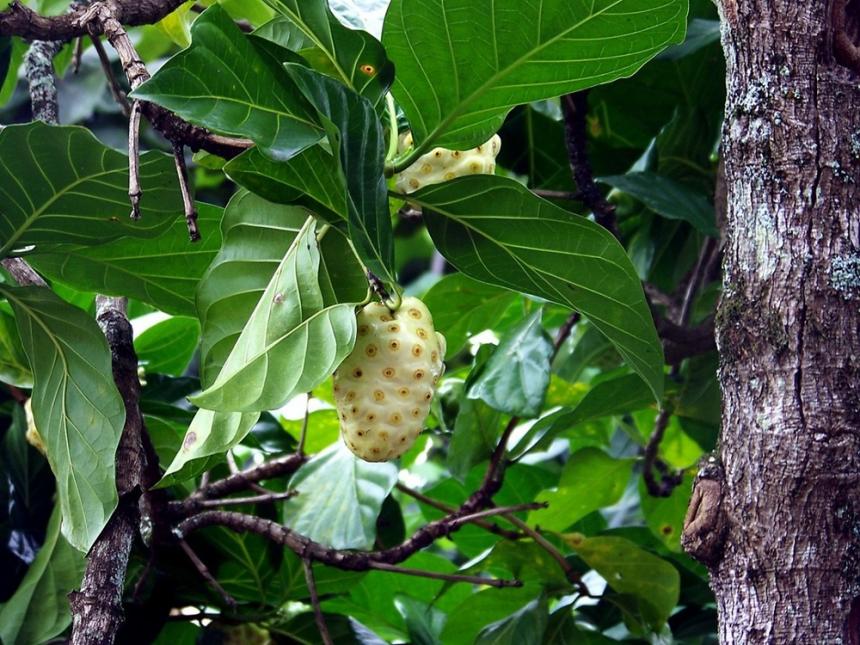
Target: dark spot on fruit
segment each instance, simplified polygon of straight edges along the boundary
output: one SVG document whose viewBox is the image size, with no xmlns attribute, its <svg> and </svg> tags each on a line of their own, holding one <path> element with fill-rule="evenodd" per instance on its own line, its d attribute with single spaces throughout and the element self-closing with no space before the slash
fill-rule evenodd
<svg viewBox="0 0 860 645">
<path fill-rule="evenodd" d="M 422 380 L 425 374 L 423 370 L 419 369 L 414 372 L 414 376 L 415 380 Z"/>
<path fill-rule="evenodd" d="M 365 349 L 365 354 L 369 357 L 374 357 L 378 352 L 378 348 L 373 344 L 369 344 Z"/>
<path fill-rule="evenodd" d="M 410 308 L 408 311 L 408 315 L 412 318 L 416 320 L 418 320 L 422 318 L 422 314 L 418 309 L 414 308 Z"/>
<path fill-rule="evenodd" d="M 380 390 L 375 390 L 373 393 L 374 400 L 379 401 L 383 401 L 385 397 L 384 391 Z"/>
<path fill-rule="evenodd" d="M 362 370 L 359 368 L 355 368 L 352 373 L 354 378 L 361 378 L 363 374 Z"/>
<path fill-rule="evenodd" d="M 392 378 L 394 377 L 396 373 L 394 369 L 394 368 L 389 367 L 382 370 L 382 375 L 387 378 Z"/>
<path fill-rule="evenodd" d="M 395 340 L 391 340 L 389 344 L 389 348 L 393 351 L 397 351 L 398 350 L 400 345 L 399 341 Z"/>
<path fill-rule="evenodd" d="M 411 352 L 413 356 L 418 357 L 422 355 L 423 351 L 423 347 L 421 345 L 415 344 L 417 345 L 414 345 Z"/>
</svg>

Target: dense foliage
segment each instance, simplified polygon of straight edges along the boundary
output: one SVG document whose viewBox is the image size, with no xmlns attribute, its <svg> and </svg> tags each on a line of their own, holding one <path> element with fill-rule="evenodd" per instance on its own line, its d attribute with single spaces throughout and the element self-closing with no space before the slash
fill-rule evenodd
<svg viewBox="0 0 860 645">
<path fill-rule="evenodd" d="M 66 594 L 79 586 L 85 558 L 117 504 L 114 460 L 126 413 L 111 374 L 111 353 L 93 317 L 95 293 L 128 297 L 142 384 L 140 407 L 164 473 L 159 486 L 175 501 L 239 468 L 304 450 L 308 457 L 294 475 L 264 481 L 270 492 L 297 491 L 296 496 L 229 508 L 279 522 L 321 546 L 350 550 L 389 549 L 465 502 L 481 485 L 501 436 L 507 441 L 503 484 L 492 500 L 500 507 L 539 503 L 547 505 L 457 526 L 401 563 L 407 568 L 523 582 L 519 587 L 495 588 L 381 571 L 346 571 L 318 559 L 313 568 L 324 617 L 334 642 L 493 643 L 713 642 L 716 622 L 705 569 L 682 552 L 679 540 L 697 463 L 716 443 L 720 409 L 713 342 L 690 349 L 681 342 L 711 324 L 717 291 L 715 190 L 724 80 L 717 19 L 711 2 L 678 0 L 394 1 L 386 3 L 309 0 L 226 0 L 185 5 L 156 24 L 128 29 L 152 77 L 131 92 L 114 51 L 109 65 L 131 99 L 153 102 L 201 128 L 254 143 L 229 160 L 201 151 L 189 159 L 202 240 L 190 243 L 170 147 L 144 121 L 140 162 L 141 219 L 129 219 L 127 123 L 90 41 L 84 40 L 79 70 L 72 71 L 73 41 L 56 58 L 61 126 L 32 121 L 21 61 L 28 44 L 18 37 L 0 37 L 0 123 L 0 258 L 23 257 L 52 287 L 21 286 L 0 270 L 0 638 L 6 643 L 39 643 L 63 633 L 71 623 Z M 235 607 L 203 579 L 180 550 L 165 550 L 153 564 L 143 541 L 134 551 L 126 582 L 128 615 L 155 642 L 188 643 L 249 623 L 256 638 L 288 642 L 320 642 L 300 555 L 257 534 L 214 525 L 186 536 Z M 446 365 L 423 434 L 399 460 L 372 464 L 357 459 L 341 443 L 331 375 L 356 343 L 356 307 L 382 295 L 421 297 L 447 341 Z M 492 174 L 468 174 L 400 194 L 396 175 L 436 147 L 468 151 L 499 132 L 502 144 Z M 28 398 L 45 455 L 26 443 Z M 570 164 L 592 169 L 597 187 L 574 183 Z M 68 2 L 36 0 L 27 4 L 44 13 L 62 13 Z"/>
</svg>

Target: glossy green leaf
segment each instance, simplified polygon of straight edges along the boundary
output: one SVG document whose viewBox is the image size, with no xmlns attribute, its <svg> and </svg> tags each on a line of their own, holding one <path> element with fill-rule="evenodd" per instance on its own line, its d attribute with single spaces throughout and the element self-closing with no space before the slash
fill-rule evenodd
<svg viewBox="0 0 860 645">
<path fill-rule="evenodd" d="M 680 540 L 684 521 L 692 492 L 694 475 L 688 472 L 684 474 L 684 480 L 674 488 L 668 497 L 653 497 L 647 491 L 643 479 L 640 479 L 639 491 L 641 508 L 647 525 L 654 535 L 659 539 L 672 551 L 681 552 Z"/>
<path fill-rule="evenodd" d="M 134 343 L 139 362 L 147 372 L 168 374 L 180 377 L 185 371 L 197 348 L 200 334 L 200 327 L 197 319 L 184 317 L 172 317 L 149 328 L 134 339 Z"/>
<path fill-rule="evenodd" d="M 222 224 L 223 246 L 200 281 L 197 296 L 198 313 L 202 327 L 202 380 L 205 387 L 212 384 L 275 272 L 307 218 L 307 212 L 300 208 L 274 204 L 251 193 L 240 192 L 233 197 L 226 208 Z M 335 298 L 344 302 L 361 300 L 366 292 L 366 281 L 344 238 L 338 231 L 330 230 L 321 242 L 322 261 L 330 277 L 325 282 L 334 289 Z"/>
<path fill-rule="evenodd" d="M 518 456 L 537 447 L 546 446 L 557 435 L 580 424 L 607 416 L 626 413 L 648 407 L 653 404 L 653 396 L 644 382 L 636 375 L 626 375 L 601 382 L 591 389 L 573 409 L 562 409 L 542 418 L 532 426 L 512 450 L 513 455 Z"/>
<path fill-rule="evenodd" d="M 0 609 L 0 642 L 19 645 L 39 645 L 61 634 L 71 623 L 71 615 L 67 595 L 80 585 L 86 563 L 83 554 L 71 546 L 60 533 L 61 515 L 59 507 L 55 507 L 48 525 L 44 542 L 15 593 Z"/>
<path fill-rule="evenodd" d="M 0 133 L 0 258 L 9 255 L 11 251 L 34 245 L 37 250 L 48 250 L 57 245 L 97 245 L 125 236 L 151 238 L 164 231 L 181 212 L 182 204 L 177 185 L 175 168 L 169 156 L 156 152 L 142 153 L 140 160 L 140 179 L 144 194 L 141 204 L 141 219 L 136 221 L 129 219 L 131 209 L 128 197 L 128 157 L 103 145 L 86 129 L 73 126 L 50 126 L 38 121 L 30 124 L 5 126 Z"/>
<path fill-rule="evenodd" d="M 352 349 L 356 335 L 355 303 L 338 303 L 332 288 L 324 283 L 328 278 L 316 238 L 316 220 L 310 216 L 297 235 L 259 300 L 214 382 L 191 401 L 200 407 L 227 412 L 240 411 L 250 412 L 278 408 L 298 393 L 310 391 L 329 376 Z"/>
<path fill-rule="evenodd" d="M 444 335 L 447 342 L 447 354 L 451 357 L 463 348 L 470 337 L 487 329 L 496 329 L 499 322 L 514 306 L 519 296 L 511 291 L 476 281 L 461 273 L 456 273 L 442 278 L 423 297 L 424 302 L 432 312 L 436 330 Z"/>
<path fill-rule="evenodd" d="M 464 481 L 472 467 L 490 456 L 495 448 L 503 427 L 503 419 L 501 413 L 481 401 L 462 397 L 460 401 L 460 408 L 455 420 L 453 432 L 448 448 L 447 465 L 452 475 L 460 481 Z"/>
<path fill-rule="evenodd" d="M 621 594 L 629 594 L 637 598 L 642 615 L 656 630 L 666 621 L 678 602 L 679 597 L 680 577 L 677 570 L 668 562 L 644 550 L 625 538 L 610 536 L 586 537 L 580 534 L 571 534 L 566 541 L 586 563 L 601 575 L 612 589 Z"/>
<path fill-rule="evenodd" d="M 427 603 L 416 600 L 406 595 L 402 595 L 395 598 L 395 606 L 405 622 L 410 638 L 410 642 L 416 645 L 437 645 L 447 616 L 442 611 Z"/>
<path fill-rule="evenodd" d="M 485 176 L 469 176 L 426 188 L 409 197 L 425 208 L 425 220 L 431 235 L 444 256 L 461 271 L 480 281 L 539 296 L 582 312 L 610 339 L 629 364 L 648 384 L 657 400 L 661 399 L 663 387 L 663 352 L 640 281 L 624 249 L 605 229 L 591 221 L 574 215 L 536 196 L 514 180 Z"/>
<path fill-rule="evenodd" d="M 715 215 L 713 205 L 706 196 L 670 178 L 650 172 L 632 172 L 627 174 L 601 177 L 599 181 L 631 195 L 642 202 L 649 208 L 658 214 L 669 219 L 686 221 L 703 234 L 715 237 L 719 234 L 715 224 Z"/>
<path fill-rule="evenodd" d="M 269 5 L 292 23 L 306 39 L 311 49 L 300 52 L 318 69 L 325 72 L 375 103 L 385 93 L 394 76 L 394 67 L 388 59 L 381 44 L 368 33 L 347 28 L 331 13 L 325 0 L 265 0 Z"/>
<path fill-rule="evenodd" d="M 207 204 L 198 203 L 198 223 L 203 239 L 195 244 L 189 241 L 186 223 L 179 212 L 171 217 L 172 225 L 154 239 L 142 241 L 126 237 L 103 245 L 53 253 L 37 253 L 30 258 L 35 268 L 52 279 L 81 290 L 92 291 L 108 295 L 131 297 L 154 306 L 167 313 L 182 315 L 195 315 L 195 291 L 199 281 L 221 245 L 219 223 L 224 209 Z"/>
<path fill-rule="evenodd" d="M 442 3 L 428 3 L 417 0 L 393 0 L 386 16 L 382 40 L 397 69 L 393 91 L 408 117 L 416 142 L 433 141 L 434 145 L 464 149 L 483 143 L 499 128 L 509 109 L 518 104 L 554 97 L 629 76 L 668 45 L 682 41 L 685 29 L 687 2 L 683 0 L 542 0 L 526 5 L 509 0 L 452 0 Z"/>
<path fill-rule="evenodd" d="M 487 624 L 501 620 L 520 609 L 535 598 L 540 592 L 533 584 L 517 589 L 487 589 L 471 595 L 453 611 L 449 613 L 448 620 L 442 634 L 442 642 L 446 645 L 473 645 L 481 629 Z"/>
<path fill-rule="evenodd" d="M 212 6 L 196 19 L 191 29 L 192 46 L 177 54 L 161 67 L 156 74 L 132 93 L 134 97 L 159 104 L 191 122 L 224 134 L 249 138 L 276 159 L 287 159 L 319 141 L 324 133 L 314 118 L 312 108 L 303 99 L 277 61 L 255 47 L 250 38 L 241 32 L 227 13 L 218 6 Z"/>
<path fill-rule="evenodd" d="M 562 531 L 590 513 L 602 507 L 612 505 L 620 499 L 631 477 L 634 459 L 613 459 L 602 451 L 594 448 L 584 448 L 571 456 L 565 466 L 556 490 L 543 492 L 537 496 L 536 501 L 549 503 L 549 507 L 530 512 L 528 522 L 550 531 Z"/>
<path fill-rule="evenodd" d="M 376 533 L 376 521 L 383 503 L 397 481 L 398 469 L 394 463 L 368 463 L 353 455 L 340 441 L 318 454 L 300 468 L 290 481 L 290 487 L 298 491 L 298 495 L 284 505 L 284 523 L 290 528 L 315 541 L 337 549 L 369 549 L 373 544 Z"/>
<path fill-rule="evenodd" d="M 620 359 L 608 339 L 590 324 L 578 338 L 572 339 L 562 347 L 554 363 L 555 370 L 560 377 L 570 382 L 575 382 L 579 380 L 585 370 L 590 367 L 598 367 L 604 369 L 616 368 L 620 363 Z"/>
<path fill-rule="evenodd" d="M 541 325 L 542 310 L 538 310 L 505 335 L 468 390 L 468 398 L 482 400 L 496 410 L 522 417 L 533 417 L 538 415 L 542 409 L 550 377 L 550 361 L 553 351 L 552 343 Z"/>
<path fill-rule="evenodd" d="M 14 318 L 0 309 L 0 381 L 17 387 L 32 388 L 33 382 L 33 376 L 17 330 Z"/>
<path fill-rule="evenodd" d="M 349 234 L 363 263 L 380 278 L 394 282 L 393 271 L 394 254 L 393 237 L 386 182 L 383 173 L 386 146 L 381 125 L 371 102 L 335 80 L 298 65 L 289 64 L 288 69 L 307 99 L 315 105 L 326 128 L 332 150 L 338 150 L 343 184 L 346 188 Z"/>
<path fill-rule="evenodd" d="M 514 613 L 503 619 L 486 626 L 479 634 L 475 642 L 476 645 L 539 645 L 542 641 L 547 625 L 548 617 L 548 608 L 545 596 L 541 597 L 530 602 Z"/>
<path fill-rule="evenodd" d="M 63 535 L 78 550 L 87 551 L 106 524 L 117 503 L 115 480 L 115 454 L 125 419 L 125 407 L 112 379 L 111 356 L 105 340 L 95 321 L 83 311 L 66 303 L 48 289 L 35 287 L 11 288 L 0 285 L 0 295 L 8 299 L 14 311 L 19 332 L 34 375 L 34 387 L 32 399 L 34 419 L 46 446 L 48 459 L 57 480 L 58 495 L 63 517 Z"/>
<path fill-rule="evenodd" d="M 236 445 L 248 434 L 259 417 L 259 412 L 242 413 L 238 412 L 217 412 L 199 408 L 187 429 L 180 448 L 167 468 L 162 479 L 159 483 L 159 487 L 169 486 L 189 479 L 203 472 L 215 461 L 222 461 L 224 453 Z"/>
<path fill-rule="evenodd" d="M 340 218 L 344 220 L 348 219 L 346 192 L 339 170 L 339 160 L 320 146 L 313 146 L 284 162 L 272 160 L 256 148 L 251 148 L 228 162 L 224 167 L 224 172 L 235 182 L 269 201 L 280 203 L 302 203 L 322 215 L 332 213 L 332 219 Z"/>
</svg>

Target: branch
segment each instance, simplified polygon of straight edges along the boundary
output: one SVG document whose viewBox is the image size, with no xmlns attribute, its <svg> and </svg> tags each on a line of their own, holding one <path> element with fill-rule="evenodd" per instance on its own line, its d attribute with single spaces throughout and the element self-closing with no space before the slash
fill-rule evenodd
<svg viewBox="0 0 860 645">
<path fill-rule="evenodd" d="M 565 128 L 565 141 L 574 182 L 578 190 L 578 196 L 594 213 L 596 221 L 618 238 L 619 234 L 615 218 L 615 207 L 607 201 L 594 183 L 593 174 L 587 152 L 586 119 L 588 107 L 587 90 L 561 96 L 561 104 Z"/>
<path fill-rule="evenodd" d="M 832 6 L 832 12 L 831 21 L 833 29 L 833 46 L 836 59 L 840 64 L 852 70 L 856 74 L 860 74 L 860 48 L 853 41 L 848 29 L 847 8 L 850 0 L 835 0 Z"/>
<path fill-rule="evenodd" d="M 179 540 L 179 545 L 191 561 L 203 579 L 218 593 L 222 600 L 229 608 L 234 609 L 237 604 L 235 600 L 220 584 L 212 575 L 208 568 L 185 540 Z"/>
<path fill-rule="evenodd" d="M 397 566 L 379 562 L 371 562 L 370 568 L 394 573 L 447 581 L 454 582 L 460 582 L 499 588 L 522 587 L 523 583 L 519 580 L 513 579 L 499 579 L 468 575 L 447 573 L 428 571 Z"/>
<path fill-rule="evenodd" d="M 47 17 L 42 16 L 23 5 L 19 0 L 14 0 L 5 12 L 0 12 L 0 36 L 17 36 L 30 40 L 68 41 L 79 36 L 84 36 L 90 33 L 83 19 L 87 9 L 77 9 L 60 16 Z M 109 3 L 112 12 L 119 22 L 131 26 L 156 23 L 179 7 L 186 0 L 148 0 L 122 1 L 114 0 Z M 101 33 L 100 25 L 97 25 L 95 34 Z"/>
<path fill-rule="evenodd" d="M 653 430 L 645 449 L 644 456 L 644 470 L 643 475 L 648 493 L 654 497 L 669 497 L 674 489 L 683 481 L 683 472 L 671 472 L 667 465 L 658 458 L 658 450 L 671 416 L 669 410 L 663 406 L 656 417 Z M 654 471 L 655 467 L 662 473 L 659 482 L 655 476 Z"/>
<path fill-rule="evenodd" d="M 33 119 L 42 121 L 51 125 L 59 124 L 56 80 L 54 75 L 53 60 L 63 46 L 63 41 L 49 40 L 40 40 L 32 43 L 28 49 L 24 59 L 25 71 L 29 85 L 29 92 Z"/>
<path fill-rule="evenodd" d="M 11 276 L 15 279 L 19 286 L 33 286 L 46 287 L 48 286 L 44 279 L 22 258 L 7 258 L 0 261 L 0 265 L 9 272 Z"/>
<path fill-rule="evenodd" d="M 138 361 L 134 350 L 132 328 L 126 316 L 126 301 L 122 298 L 98 296 L 96 302 L 97 320 L 106 338 L 112 354 L 113 377 L 125 405 L 126 418 L 116 455 L 116 485 L 120 498 L 118 507 L 91 549 L 80 591 L 69 594 L 73 617 L 71 645 L 88 645 L 112 643 L 123 619 L 122 601 L 123 585 L 132 547 L 139 525 L 138 499 L 145 474 L 146 460 L 142 437 L 145 431 L 138 403 L 140 391 L 137 369 Z"/>
<path fill-rule="evenodd" d="M 333 645 L 332 639 L 325 621 L 319 599 L 312 567 L 312 562 L 305 557 L 302 561 L 307 585 L 308 588 L 317 626 L 324 645 Z"/>
</svg>

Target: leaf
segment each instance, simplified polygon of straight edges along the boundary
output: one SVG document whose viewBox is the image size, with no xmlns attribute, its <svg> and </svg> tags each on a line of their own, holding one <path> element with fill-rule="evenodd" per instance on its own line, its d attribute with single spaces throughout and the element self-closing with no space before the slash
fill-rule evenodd
<svg viewBox="0 0 860 645">
<path fill-rule="evenodd" d="M 599 177 L 599 181 L 631 195 L 645 204 L 650 209 L 665 218 L 685 221 L 702 233 L 716 238 L 719 233 L 715 224 L 715 215 L 713 205 L 706 196 L 667 177 L 650 172 L 631 172 L 624 175 Z"/>
<path fill-rule="evenodd" d="M 484 627 L 479 634 L 475 642 L 476 645 L 536 645 L 540 644 L 547 626 L 548 616 L 548 608 L 546 598 L 542 595 L 540 598 L 533 600 L 511 615 Z"/>
<path fill-rule="evenodd" d="M 394 602 L 398 612 L 404 619 L 410 638 L 410 642 L 416 645 L 436 645 L 440 642 L 439 638 L 445 622 L 446 616 L 443 612 L 429 604 L 413 599 L 406 595 L 402 595 L 395 598 Z"/>
<path fill-rule="evenodd" d="M 323 281 L 327 278 L 317 242 L 315 220 L 309 217 L 290 247 L 258 302 L 214 382 L 190 401 L 199 407 L 227 412 L 240 411 L 250 412 L 278 408 L 298 393 L 310 391 L 328 377 L 353 348 L 356 335 L 355 303 L 338 303 L 331 287 L 327 289 Z"/>
<path fill-rule="evenodd" d="M 128 196 L 128 157 L 103 145 L 85 128 L 73 126 L 50 126 L 38 121 L 29 124 L 5 126 L 0 133 L 0 235 L 0 257 L 8 256 L 11 251 L 35 245 L 38 250 L 49 250 L 54 245 L 98 245 L 125 236 L 151 238 L 163 232 L 181 211 L 181 198 L 177 188 L 175 168 L 170 157 L 158 152 L 147 152 L 140 156 L 140 179 L 145 195 L 141 203 L 141 220 L 129 219 L 130 207 Z"/>
<path fill-rule="evenodd" d="M 381 43 L 368 33 L 347 28 L 330 12 L 326 0 L 266 0 L 269 5 L 297 27 L 313 49 L 300 52 L 318 69 L 326 73 L 375 103 L 384 95 L 394 76 L 394 66 L 387 58 Z"/>
<path fill-rule="evenodd" d="M 84 555 L 71 546 L 60 533 L 61 515 L 58 505 L 51 516 L 43 544 L 15 593 L 0 609 L 0 641 L 20 645 L 36 645 L 49 641 L 63 632 L 72 623 L 67 594 L 79 586 L 86 564 Z"/>
<path fill-rule="evenodd" d="M 518 589 L 486 589 L 470 596 L 450 613 L 440 640 L 446 645 L 473 645 L 484 625 L 503 619 L 533 600 L 540 590 L 531 584 Z"/>
<path fill-rule="evenodd" d="M 473 466 L 487 458 L 492 454 L 502 430 L 502 415 L 482 401 L 464 397 L 460 398 L 460 408 L 454 423 L 454 427 L 447 453 L 447 465 L 453 477 L 463 482 Z"/>
<path fill-rule="evenodd" d="M 382 129 L 373 106 L 369 100 L 355 93 L 337 81 L 295 64 L 288 64 L 288 69 L 307 99 L 315 105 L 326 128 L 332 149 L 339 152 L 342 183 L 346 187 L 349 233 L 359 256 L 370 271 L 390 282 L 395 282 L 393 274 L 394 248 L 386 182 L 383 173 L 386 148 Z"/>
<path fill-rule="evenodd" d="M 14 311 L 19 332 L 34 375 L 32 402 L 34 418 L 46 446 L 48 459 L 57 480 L 57 490 L 63 518 L 63 535 L 77 549 L 86 552 L 104 527 L 117 504 L 115 481 L 115 454 L 125 419 L 125 407 L 112 379 L 111 356 L 105 340 L 94 320 L 81 310 L 66 303 L 46 288 L 29 287 L 11 288 L 0 285 L 0 294 L 8 299 Z"/>
<path fill-rule="evenodd" d="M 542 418 L 532 426 L 511 451 L 512 455 L 519 456 L 537 447 L 548 445 L 556 435 L 579 424 L 607 416 L 626 413 L 650 406 L 654 402 L 651 393 L 643 381 L 637 375 L 625 375 L 596 384 L 573 409 L 563 409 Z"/>
<path fill-rule="evenodd" d="M 201 367 L 204 387 L 212 384 L 284 256 L 307 218 L 307 212 L 300 208 L 277 205 L 244 191 L 236 194 L 227 205 L 222 222 L 223 247 L 202 278 L 198 286 L 197 305 L 202 328 Z M 336 296 L 340 301 L 361 300 L 366 292 L 366 281 L 345 239 L 338 231 L 330 230 L 321 243 L 322 261 L 331 277 L 326 281 L 334 286 Z"/>
<path fill-rule="evenodd" d="M 221 245 L 221 234 L 217 227 L 224 210 L 208 204 L 198 203 L 198 223 L 204 238 L 195 244 L 189 241 L 185 219 L 175 213 L 171 219 L 173 225 L 155 238 L 143 244 L 133 238 L 124 238 L 98 246 L 53 253 L 38 253 L 28 257 L 34 267 L 49 278 L 81 290 L 94 291 L 107 295 L 131 297 L 154 306 L 167 313 L 182 315 L 195 315 L 195 291 L 199 281 Z"/>
<path fill-rule="evenodd" d="M 170 40 L 181 48 L 185 48 L 189 46 L 191 41 L 191 36 L 189 26 L 193 20 L 196 14 L 189 15 L 193 5 L 192 1 L 182 4 L 154 25 L 154 26 L 164 33 Z"/>
<path fill-rule="evenodd" d="M 584 448 L 570 457 L 563 470 L 557 490 L 541 492 L 534 501 L 548 503 L 550 507 L 529 512 L 528 522 L 550 531 L 562 531 L 590 513 L 603 507 L 612 505 L 620 499 L 631 477 L 634 459 L 613 459 L 601 450 L 593 448 Z"/>
<path fill-rule="evenodd" d="M 0 381 L 20 388 L 33 388 L 33 376 L 16 327 L 14 318 L 0 309 Z"/>
<path fill-rule="evenodd" d="M 191 28 L 192 46 L 177 54 L 161 67 L 156 74 L 133 92 L 133 98 L 154 102 L 174 112 L 184 119 L 223 134 L 249 138 L 275 159 L 285 160 L 319 141 L 324 133 L 313 117 L 312 108 L 303 100 L 288 76 L 274 59 L 254 46 L 251 39 L 243 34 L 225 11 L 216 5 L 211 7 L 198 17 Z"/>
<path fill-rule="evenodd" d="M 584 333 L 578 338 L 566 344 L 555 360 L 554 365 L 559 376 L 568 382 L 575 383 L 580 379 L 584 370 L 589 367 L 599 367 L 604 369 L 617 367 L 620 361 L 618 356 L 608 339 L 592 326 L 588 325 Z M 569 345 L 573 345 L 572 350 L 567 354 L 565 350 Z"/>
<path fill-rule="evenodd" d="M 654 535 L 664 543 L 669 550 L 677 553 L 681 552 L 680 539 L 687 510 L 692 492 L 694 477 L 691 473 L 685 473 L 683 481 L 673 489 L 669 497 L 656 497 L 649 495 L 644 483 L 644 479 L 640 479 L 639 487 L 640 505 L 647 525 Z"/>
<path fill-rule="evenodd" d="M 533 417 L 538 415 L 542 409 L 550 377 L 550 362 L 554 347 L 541 325 L 542 309 L 538 310 L 519 325 L 506 334 L 468 390 L 468 398 L 482 400 L 495 409 L 514 416 Z"/>
<path fill-rule="evenodd" d="M 471 176 L 428 187 L 409 196 L 424 207 L 427 227 L 441 253 L 461 271 L 480 281 L 535 295 L 575 309 L 586 315 L 596 327 L 610 339 L 628 363 L 648 384 L 659 402 L 663 388 L 663 352 L 639 279 L 623 248 L 611 234 L 594 222 L 574 215 L 535 196 L 514 180 L 486 176 Z"/>
<path fill-rule="evenodd" d="M 198 346 L 200 331 L 199 323 L 195 318 L 172 317 L 151 327 L 139 335 L 134 342 L 139 362 L 148 372 L 168 374 L 179 377 L 184 373 Z"/>
<path fill-rule="evenodd" d="M 433 313 L 435 328 L 446 337 L 448 355 L 453 356 L 465 346 L 470 337 L 487 329 L 495 329 L 498 321 L 504 317 L 518 299 L 518 295 L 506 289 L 502 289 L 476 281 L 461 273 L 454 273 L 439 280 L 423 297 L 424 302 Z"/>
<path fill-rule="evenodd" d="M 259 417 L 259 412 L 242 413 L 238 412 L 219 412 L 203 409 L 199 409 L 188 427 L 181 445 L 159 483 L 158 488 L 167 487 L 191 479 L 209 468 L 214 462 L 222 461 L 224 453 L 239 443 L 250 431 Z"/>
<path fill-rule="evenodd" d="M 367 549 L 372 547 L 376 532 L 376 521 L 383 503 L 397 481 L 398 469 L 394 463 L 367 463 L 354 456 L 340 441 L 316 455 L 296 472 L 290 482 L 290 487 L 298 491 L 298 495 L 284 504 L 284 523 L 291 529 L 315 541 L 336 549 Z"/>
<path fill-rule="evenodd" d="M 500 127 L 508 111 L 515 105 L 558 96 L 629 76 L 668 45 L 682 41 L 686 23 L 687 2 L 680 0 L 541 0 L 527 5 L 509 0 L 448 0 L 443 3 L 428 3 L 417 0 L 393 0 L 384 21 L 383 43 L 397 70 L 393 91 L 409 120 L 416 143 L 428 142 L 450 148 L 466 149 L 484 142 Z"/>
<path fill-rule="evenodd" d="M 677 570 L 668 562 L 640 548 L 634 543 L 624 538 L 612 536 L 586 537 L 580 534 L 572 534 L 565 540 L 588 565 L 599 573 L 617 593 L 634 595 L 639 603 L 643 616 L 655 631 L 663 625 L 679 601 L 680 577 Z"/>
<path fill-rule="evenodd" d="M 346 192 L 339 170 L 339 160 L 320 146 L 313 146 L 284 162 L 275 162 L 256 148 L 251 148 L 228 162 L 224 167 L 224 171 L 233 181 L 264 198 L 277 203 L 305 203 L 308 207 L 322 215 L 333 214 L 332 219 L 348 219 Z"/>
</svg>

